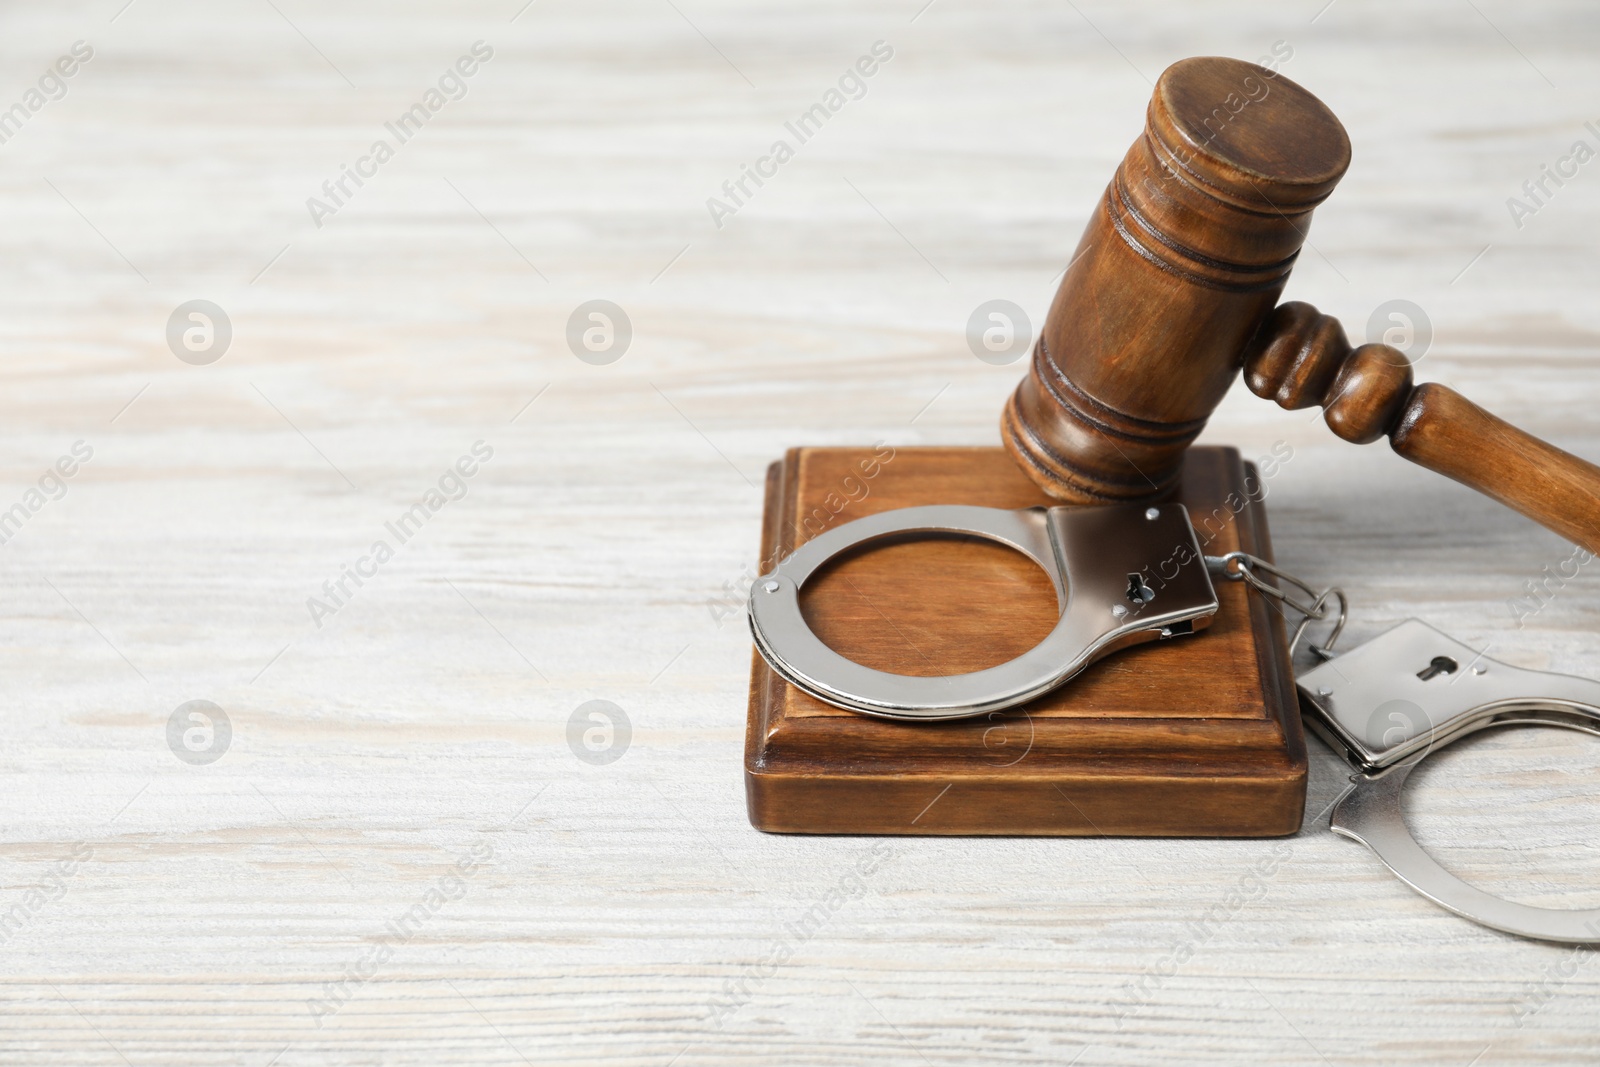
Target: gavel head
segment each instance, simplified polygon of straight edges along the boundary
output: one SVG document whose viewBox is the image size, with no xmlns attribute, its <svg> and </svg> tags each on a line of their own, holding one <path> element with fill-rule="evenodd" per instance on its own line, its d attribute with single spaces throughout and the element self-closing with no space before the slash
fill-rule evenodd
<svg viewBox="0 0 1600 1067">
<path fill-rule="evenodd" d="M 1232 59 L 1210 57 L 1181 60 L 1162 73 L 1150 102 L 1144 133 L 1130 148 L 1107 188 L 1059 285 L 1028 370 L 1001 417 L 1004 442 L 1025 471 L 1052 496 L 1076 503 L 1116 503 L 1159 499 L 1176 487 L 1183 455 L 1239 373 L 1244 350 L 1275 305 L 1305 239 L 1312 210 L 1329 195 L 1350 162 L 1349 138 L 1333 113 L 1306 89 L 1264 67 Z"/>
</svg>

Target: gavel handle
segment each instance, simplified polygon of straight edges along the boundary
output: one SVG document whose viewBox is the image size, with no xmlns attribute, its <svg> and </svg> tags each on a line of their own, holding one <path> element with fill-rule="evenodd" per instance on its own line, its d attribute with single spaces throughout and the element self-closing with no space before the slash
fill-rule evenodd
<svg viewBox="0 0 1600 1067">
<path fill-rule="evenodd" d="M 1340 436 L 1355 443 L 1368 443 L 1386 435 L 1400 456 L 1482 492 L 1591 551 L 1600 554 L 1600 467 L 1544 442 L 1503 421 L 1446 386 L 1430 383 L 1413 387 L 1411 362 L 1398 349 L 1378 343 L 1351 348 L 1339 323 L 1307 304 L 1294 301 L 1275 308 L 1244 354 L 1245 379 L 1252 391 L 1289 409 L 1322 405 L 1328 425 Z"/>
<path fill-rule="evenodd" d="M 1600 468 L 1529 434 L 1495 416 L 1447 386 L 1431 383 L 1417 386 L 1390 436 L 1393 448 L 1402 457 L 1470 487 L 1527 516 L 1591 552 L 1600 553 Z"/>
</svg>

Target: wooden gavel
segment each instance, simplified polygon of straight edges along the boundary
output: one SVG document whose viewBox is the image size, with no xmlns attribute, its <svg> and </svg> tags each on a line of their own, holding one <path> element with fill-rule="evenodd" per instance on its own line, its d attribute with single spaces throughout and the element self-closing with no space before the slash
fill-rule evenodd
<svg viewBox="0 0 1600 1067">
<path fill-rule="evenodd" d="M 1350 163 L 1349 139 L 1334 113 L 1303 87 L 1263 67 L 1223 57 L 1180 60 L 1161 75 L 1149 106 L 1145 130 L 1122 161 L 1088 226 L 1051 306 L 1026 376 L 1006 405 L 1001 424 L 1005 444 L 1024 470 L 1052 496 L 1077 503 L 1123 503 L 1160 499 L 1175 490 L 1184 454 L 1242 369 L 1251 391 L 1290 409 L 1322 404 L 1328 426 L 1349 442 L 1370 443 L 1387 434 L 1399 455 L 1485 493 L 1581 545 L 1600 553 L 1600 468 L 1516 429 L 1442 384 L 1414 386 L 1409 359 L 1385 343 L 1351 348 L 1338 321 L 1299 301 L 1275 306 L 1306 236 L 1312 210 L 1330 194 Z"/>
</svg>

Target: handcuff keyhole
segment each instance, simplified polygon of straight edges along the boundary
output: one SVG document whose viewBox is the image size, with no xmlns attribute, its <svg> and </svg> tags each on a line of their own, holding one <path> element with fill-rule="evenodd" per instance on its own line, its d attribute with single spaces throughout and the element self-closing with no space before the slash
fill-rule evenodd
<svg viewBox="0 0 1600 1067">
<path fill-rule="evenodd" d="M 1129 573 L 1126 597 L 1131 602 L 1141 605 L 1147 604 L 1155 599 L 1156 592 L 1145 583 L 1141 573 Z"/>
<path fill-rule="evenodd" d="M 1423 681 L 1427 681 L 1442 674 L 1453 674 L 1460 668 L 1456 660 L 1446 656 L 1437 656 L 1431 661 L 1430 665 L 1417 673 L 1417 677 Z"/>
</svg>

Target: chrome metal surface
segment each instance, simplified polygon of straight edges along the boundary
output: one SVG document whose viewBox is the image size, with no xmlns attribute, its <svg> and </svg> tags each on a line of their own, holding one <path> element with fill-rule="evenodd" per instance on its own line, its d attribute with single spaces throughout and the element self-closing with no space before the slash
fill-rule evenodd
<svg viewBox="0 0 1600 1067">
<path fill-rule="evenodd" d="M 1234 551 L 1219 557 L 1206 557 L 1207 568 L 1216 576 L 1236 581 L 1244 581 L 1259 593 L 1279 601 L 1303 617 L 1295 629 L 1288 647 L 1291 662 L 1300 641 L 1309 625 L 1326 617 L 1329 598 L 1336 599 L 1339 606 L 1338 616 L 1327 640 L 1321 645 L 1310 645 L 1311 651 L 1324 661 L 1333 658 L 1333 649 L 1348 619 L 1348 601 L 1343 591 L 1336 587 L 1329 587 L 1319 592 L 1302 580 L 1259 557 L 1240 551 Z M 1299 600 L 1290 592 L 1265 581 L 1256 574 L 1258 569 L 1288 583 L 1306 595 L 1307 600 Z"/>
<path fill-rule="evenodd" d="M 969 717 L 1023 703 L 1055 688 L 1100 656 L 1133 641 L 1176 636 L 1202 627 L 1218 609 L 1217 599 L 1185 508 L 1170 504 L 1155 508 L 1136 506 L 1007 510 L 956 505 L 896 509 L 853 521 L 808 541 L 752 586 L 749 601 L 751 630 L 758 650 L 779 675 L 816 698 L 874 717 L 923 721 Z M 965 534 L 994 540 L 1025 554 L 1047 573 L 1055 589 L 1060 617 L 1050 634 L 1033 649 L 1006 663 L 978 672 L 928 677 L 898 675 L 861 666 L 828 648 L 811 630 L 800 609 L 799 594 L 806 581 L 834 557 L 873 541 L 932 534 Z"/>
<path fill-rule="evenodd" d="M 1462 734 L 1488 726 L 1528 721 L 1600 732 L 1600 682 L 1579 677 L 1521 669 L 1486 658 L 1480 651 L 1455 640 L 1414 618 L 1347 653 L 1303 673 L 1297 681 L 1303 705 L 1312 713 L 1311 725 L 1358 769 L 1372 773 L 1417 756 Z"/>
<path fill-rule="evenodd" d="M 1537 907 L 1505 900 L 1477 889 L 1444 869 L 1416 843 L 1403 819 L 1400 796 L 1405 780 L 1416 763 L 1405 763 L 1379 776 L 1359 775 L 1334 807 L 1329 826 L 1334 832 L 1364 844 L 1375 853 L 1390 870 L 1420 894 L 1460 916 L 1494 929 L 1532 939 L 1575 944 L 1600 943 L 1600 909 L 1571 910 Z"/>
<path fill-rule="evenodd" d="M 1600 909 L 1574 910 L 1540 908 L 1504 900 L 1475 888 L 1445 870 L 1416 843 L 1404 821 L 1400 795 L 1411 769 L 1432 751 L 1480 729 L 1516 725 L 1550 725 L 1600 734 L 1600 681 L 1528 670 L 1500 663 L 1414 619 L 1303 675 L 1297 683 L 1308 723 L 1359 771 L 1332 810 L 1330 829 L 1368 846 L 1403 882 L 1443 907 L 1485 926 L 1524 937 L 1566 943 L 1600 943 Z"/>
</svg>

